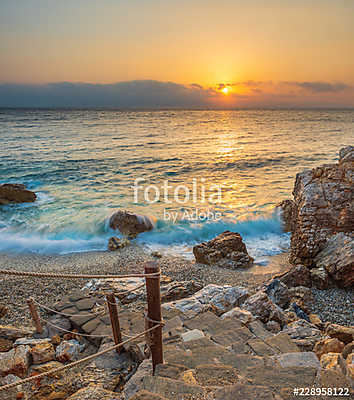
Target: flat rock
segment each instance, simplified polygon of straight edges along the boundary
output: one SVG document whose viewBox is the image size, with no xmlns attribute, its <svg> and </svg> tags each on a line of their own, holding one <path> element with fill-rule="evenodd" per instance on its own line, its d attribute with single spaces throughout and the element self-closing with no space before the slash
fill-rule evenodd
<svg viewBox="0 0 354 400">
<path fill-rule="evenodd" d="M 287 353 L 281 354 L 274 356 L 275 360 L 279 363 L 280 366 L 284 368 L 291 367 L 309 367 L 318 369 L 321 369 L 321 365 L 318 359 L 315 354 L 316 353 L 310 352 L 293 352 L 291 353 Z"/>
<path fill-rule="evenodd" d="M 275 398 L 273 395 L 271 390 L 265 386 L 253 385 L 239 384 L 227 386 L 216 391 L 213 396 L 213 400 L 252 400 L 274 400 Z"/>
<path fill-rule="evenodd" d="M 197 329 L 193 329 L 186 332 L 181 335 L 183 342 L 187 342 L 198 339 L 204 337 L 204 333 L 201 331 Z"/>
</svg>

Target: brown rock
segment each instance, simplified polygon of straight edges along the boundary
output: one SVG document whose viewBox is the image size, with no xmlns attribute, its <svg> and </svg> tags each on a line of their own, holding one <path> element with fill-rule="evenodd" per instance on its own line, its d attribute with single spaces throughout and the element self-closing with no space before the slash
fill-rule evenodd
<svg viewBox="0 0 354 400">
<path fill-rule="evenodd" d="M 334 279 L 339 286 L 348 287 L 354 285 L 354 238 L 346 235 L 343 233 L 338 233 L 329 239 L 322 250 L 317 255 L 315 259 L 316 266 L 325 271 Z"/>
<path fill-rule="evenodd" d="M 33 364 L 41 364 L 55 359 L 55 351 L 54 346 L 50 343 L 40 343 L 42 344 L 38 344 L 31 349 L 32 361 L 33 359 Z"/>
<path fill-rule="evenodd" d="M 30 359 L 30 346 L 19 346 L 13 349 L 8 352 L 4 353 L 0 353 L 0 376 L 5 376 L 11 374 L 15 375 L 22 378 L 26 376 L 27 371 L 29 367 Z"/>
<path fill-rule="evenodd" d="M 0 337 L 12 340 L 15 340 L 23 337 L 32 335 L 34 333 L 34 329 L 32 328 L 28 328 L 22 327 L 24 328 L 19 328 L 9 325 L 0 325 Z"/>
<path fill-rule="evenodd" d="M 284 323 L 285 319 L 284 315 L 281 309 L 272 302 L 264 291 L 260 291 L 248 298 L 242 306 L 242 308 L 247 310 L 252 313 L 255 317 L 258 317 L 264 324 L 270 320 L 277 321 L 282 325 Z"/>
<path fill-rule="evenodd" d="M 7 314 L 8 310 L 8 309 L 5 305 L 1 304 L 0 305 L 0 318 L 2 318 Z"/>
<path fill-rule="evenodd" d="M 130 237 L 134 237 L 143 232 L 152 230 L 154 227 L 154 223 L 153 219 L 146 216 L 140 215 L 135 214 L 127 211 L 117 211 L 110 217 L 109 224 L 112 229 L 117 229 L 124 235 Z"/>
<path fill-rule="evenodd" d="M 297 264 L 299 263 L 309 266 L 314 265 L 314 259 L 325 246 L 328 239 L 337 232 L 352 233 L 354 224 L 354 202 L 353 177 L 354 163 L 353 159 L 354 147 L 348 146 L 340 151 L 339 164 L 327 165 L 297 174 L 293 193 L 295 206 L 295 225 L 291 240 L 291 261 Z"/>
<path fill-rule="evenodd" d="M 345 360 L 348 356 L 348 355 L 354 352 L 354 342 L 353 342 L 346 344 L 342 352 L 342 355 Z"/>
<path fill-rule="evenodd" d="M 333 338 L 337 338 L 344 343 L 347 344 L 353 341 L 354 339 L 354 326 L 348 327 L 335 324 L 329 324 L 326 329 L 326 334 Z"/>
<path fill-rule="evenodd" d="M 310 323 L 314 325 L 320 329 L 324 328 L 323 327 L 323 324 L 321 320 L 317 314 L 309 314 Z"/>
<path fill-rule="evenodd" d="M 11 340 L 3 338 L 0 337 L 0 352 L 7 352 L 13 348 L 13 342 Z"/>
<path fill-rule="evenodd" d="M 234 232 L 226 231 L 208 242 L 205 242 L 193 247 L 193 253 L 197 263 L 209 265 L 217 265 L 232 268 L 240 268 L 249 267 L 253 262 L 253 258 L 249 256 L 245 245 L 240 234 Z"/>
<path fill-rule="evenodd" d="M 341 354 L 339 353 L 327 353 L 322 355 L 320 360 L 322 368 L 324 369 L 328 369 L 333 370 L 339 373 L 341 373 L 345 376 L 347 372 L 346 363 Z"/>
<path fill-rule="evenodd" d="M 280 277 L 279 278 L 280 281 L 290 288 L 299 286 L 310 287 L 312 286 L 311 279 L 311 275 L 309 269 L 302 265 L 297 265 L 292 268 L 286 273 Z"/>
<path fill-rule="evenodd" d="M 108 246 L 108 250 L 113 251 L 123 248 L 130 244 L 130 241 L 127 239 L 126 238 L 120 239 L 116 237 L 112 237 L 109 239 Z"/>
<path fill-rule="evenodd" d="M 346 360 L 346 364 L 348 373 L 348 376 L 352 379 L 354 379 L 354 353 L 350 353 L 352 354 L 349 354 Z"/>
<path fill-rule="evenodd" d="M 104 389 L 98 385 L 91 384 L 86 387 L 81 389 L 75 393 L 71 396 L 66 399 L 70 400 L 122 400 L 121 394 L 110 391 Z M 142 396 L 141 400 L 148 400 L 150 397 L 143 398 Z M 155 398 L 153 397 L 150 399 L 152 400 Z M 156 396 L 155 399 L 159 399 Z"/>
<path fill-rule="evenodd" d="M 66 341 L 64 339 L 56 349 L 56 359 L 61 362 L 73 361 L 78 359 L 79 354 L 80 350 L 80 345 L 76 340 L 72 340 Z"/>
<path fill-rule="evenodd" d="M 281 219 L 283 223 L 283 230 L 286 232 L 292 232 L 294 229 L 295 224 L 296 212 L 295 204 L 293 200 L 288 199 L 283 201 L 276 206 L 276 209 L 279 213 Z"/>
<path fill-rule="evenodd" d="M 321 360 L 322 355 L 328 353 L 340 353 L 343 351 L 345 344 L 336 338 L 332 338 L 330 339 L 324 339 L 316 343 L 316 344 L 313 350 L 316 354 L 319 360 L 320 358 Z"/>
<path fill-rule="evenodd" d="M 310 270 L 312 285 L 321 290 L 326 290 L 329 286 L 329 276 L 325 268 L 321 267 L 319 268 L 314 268 Z"/>
<path fill-rule="evenodd" d="M 0 187 L 0 205 L 3 205 L 13 203 L 17 203 L 34 202 L 37 197 L 35 193 L 30 191 L 26 189 L 24 185 L 16 184 L 2 184 Z"/>
<path fill-rule="evenodd" d="M 130 398 L 130 400 L 167 400 L 167 398 L 155 393 L 152 393 L 146 390 L 140 390 L 140 391 Z M 87 400 L 92 400 L 90 399 L 89 399 Z M 81 400 L 81 398 L 79 399 Z"/>
</svg>

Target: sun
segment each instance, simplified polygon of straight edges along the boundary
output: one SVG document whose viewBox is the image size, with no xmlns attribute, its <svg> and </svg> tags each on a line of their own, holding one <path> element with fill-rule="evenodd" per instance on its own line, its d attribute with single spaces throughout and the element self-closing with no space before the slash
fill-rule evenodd
<svg viewBox="0 0 354 400">
<path fill-rule="evenodd" d="M 227 95 L 229 92 L 229 88 L 228 87 L 224 87 L 224 88 L 220 90 L 224 93 L 223 94 Z"/>
</svg>

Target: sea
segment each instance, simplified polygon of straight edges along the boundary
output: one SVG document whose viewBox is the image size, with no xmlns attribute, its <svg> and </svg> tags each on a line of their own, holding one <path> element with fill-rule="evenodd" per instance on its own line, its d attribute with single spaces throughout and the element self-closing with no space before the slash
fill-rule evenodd
<svg viewBox="0 0 354 400">
<path fill-rule="evenodd" d="M 354 142 L 354 110 L 158 110 L 153 111 L 0 109 L 0 183 L 21 183 L 37 193 L 36 203 L 0 206 L 0 251 L 11 253 L 63 254 L 74 252 L 104 251 L 111 236 L 121 236 L 109 228 L 109 218 L 116 210 L 127 210 L 154 218 L 156 222 L 153 230 L 139 235 L 135 241 L 150 249 L 191 258 L 193 245 L 211 239 L 226 230 L 240 232 L 250 253 L 259 264 L 266 264 L 271 256 L 286 251 L 289 246 L 289 234 L 283 232 L 275 205 L 284 199 L 291 198 L 296 174 L 300 171 L 326 163 L 336 163 L 339 149 Z"/>
</svg>

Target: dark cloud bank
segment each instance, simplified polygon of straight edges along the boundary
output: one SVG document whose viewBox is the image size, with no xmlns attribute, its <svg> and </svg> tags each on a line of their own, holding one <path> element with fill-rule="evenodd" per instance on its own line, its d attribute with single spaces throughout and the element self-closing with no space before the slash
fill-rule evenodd
<svg viewBox="0 0 354 400">
<path fill-rule="evenodd" d="M 225 102 L 220 102 L 224 96 L 218 92 L 223 84 L 216 85 L 215 88 L 204 88 L 198 84 L 184 85 L 171 82 L 162 82 L 150 80 L 139 80 L 110 84 L 95 84 L 62 82 L 42 85 L 8 84 L 0 84 L 0 107 L 79 108 L 181 108 L 225 107 Z M 252 88 L 252 92 L 247 95 L 232 94 L 229 103 L 229 107 L 246 106 L 301 106 L 301 96 L 328 96 L 352 90 L 350 86 L 343 83 L 311 82 L 288 82 L 278 83 L 270 93 L 264 93 L 263 82 L 248 81 L 243 83 L 231 84 L 236 86 L 241 84 Z M 284 93 L 277 93 L 279 87 L 292 87 L 299 91 L 296 95 L 296 101 L 284 102 L 284 98 L 291 99 L 294 95 L 290 93 L 284 97 Z M 318 104 L 305 102 L 305 105 L 315 106 Z M 258 93 L 262 93 L 262 97 L 257 97 Z M 271 97 L 271 102 L 267 103 Z"/>
</svg>

